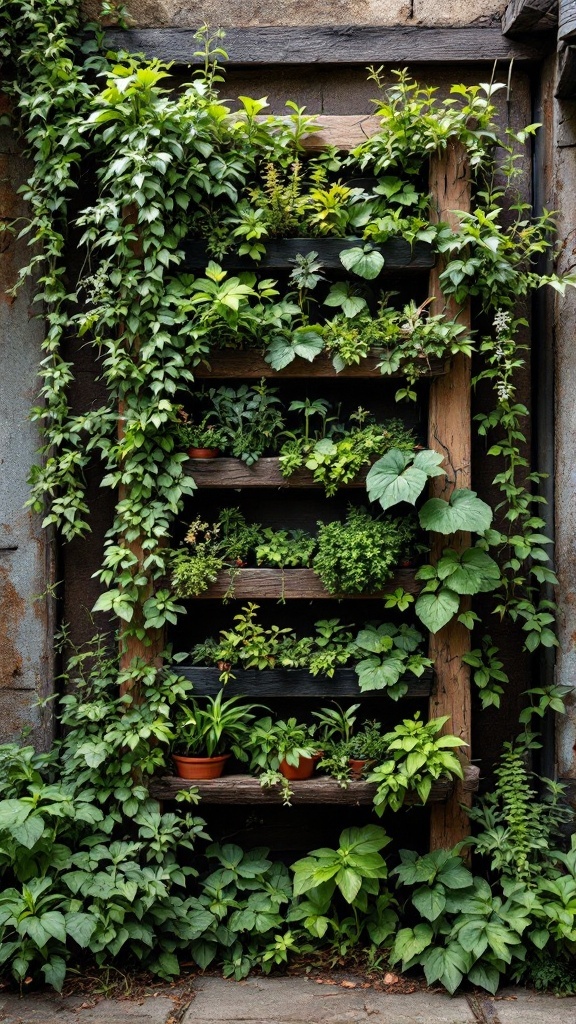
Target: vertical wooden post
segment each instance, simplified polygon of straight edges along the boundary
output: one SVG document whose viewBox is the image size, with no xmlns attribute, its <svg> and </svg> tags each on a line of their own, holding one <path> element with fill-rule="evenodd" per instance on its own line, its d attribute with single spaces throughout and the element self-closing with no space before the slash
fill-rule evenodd
<svg viewBox="0 0 576 1024">
<path fill-rule="evenodd" d="M 431 494 L 447 499 L 455 488 L 471 486 L 471 360 L 459 353 L 452 360 L 449 374 L 433 380 L 430 391 L 429 418 L 429 446 L 443 455 L 447 476 L 433 478 Z M 468 745 L 471 741 L 471 710 L 470 669 L 460 659 L 470 648 L 469 631 L 461 624 L 454 620 L 430 637 L 430 656 L 434 661 L 437 681 L 435 691 L 430 701 L 430 717 L 450 715 L 444 731 L 459 735 Z M 455 229 L 458 225 L 458 216 L 451 211 L 468 211 L 470 207 L 470 191 L 469 168 L 464 148 L 458 142 L 450 143 L 445 152 L 431 158 L 430 189 L 432 200 L 431 220 L 449 223 Z M 472 798 L 458 782 L 448 803 L 432 805 L 430 845 L 432 849 L 452 847 L 469 833 L 468 816 L 460 804 L 470 804 Z M 430 274 L 429 295 L 435 297 L 431 307 L 433 314 L 443 313 L 470 329 L 470 302 L 461 307 L 450 297 L 444 299 L 438 279 L 445 265 L 440 258 Z M 438 560 L 445 545 L 445 538 L 436 534 L 432 546 L 432 561 Z M 469 535 L 460 533 L 454 537 L 454 547 L 461 550 L 469 545 Z M 469 745 L 460 753 L 464 765 L 470 759 Z"/>
</svg>

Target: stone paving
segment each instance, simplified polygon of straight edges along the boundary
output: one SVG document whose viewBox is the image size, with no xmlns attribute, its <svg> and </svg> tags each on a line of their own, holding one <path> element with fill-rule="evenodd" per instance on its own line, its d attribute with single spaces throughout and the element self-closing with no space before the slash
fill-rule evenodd
<svg viewBox="0 0 576 1024">
<path fill-rule="evenodd" d="M 138 999 L 96 999 L 84 996 L 61 997 L 54 993 L 30 994 L 22 998 L 11 994 L 0 994 L 0 1024 L 576 1024 L 576 998 L 559 999 L 514 988 L 504 990 L 494 999 L 486 994 L 470 998 L 437 993 L 417 992 L 407 995 L 395 995 L 362 988 L 346 989 L 336 986 L 318 985 L 304 978 L 269 979 L 251 978 L 239 983 L 205 976 L 179 988 L 169 987 Z"/>
</svg>

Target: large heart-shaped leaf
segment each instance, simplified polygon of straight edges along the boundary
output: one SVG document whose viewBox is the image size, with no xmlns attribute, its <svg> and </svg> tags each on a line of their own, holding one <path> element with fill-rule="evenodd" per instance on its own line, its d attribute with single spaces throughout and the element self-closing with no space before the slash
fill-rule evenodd
<svg viewBox="0 0 576 1024">
<path fill-rule="evenodd" d="M 277 371 L 282 369 L 291 363 L 297 356 L 311 362 L 323 350 L 324 344 L 321 334 L 312 328 L 297 328 L 291 338 L 280 335 L 276 336 L 268 347 L 265 356 L 266 361 Z"/>
<path fill-rule="evenodd" d="M 449 587 L 457 593 L 464 595 L 472 595 L 483 592 L 490 592 L 495 589 L 501 577 L 500 569 L 497 563 L 485 552 L 479 548 L 473 547 L 459 553 L 451 549 L 445 550 L 437 566 L 438 579 L 447 581 Z"/>
<path fill-rule="evenodd" d="M 444 587 L 435 593 L 427 592 L 421 594 L 418 598 L 415 605 L 416 614 L 430 632 L 435 633 L 448 623 L 458 611 L 460 600 L 459 595 L 450 589 Z"/>
<path fill-rule="evenodd" d="M 378 276 L 384 265 L 384 258 L 378 250 L 373 249 L 369 246 L 346 249 L 340 252 L 340 259 L 344 267 L 348 270 L 367 280 L 373 280 Z"/>
<path fill-rule="evenodd" d="M 425 529 L 445 534 L 451 534 L 457 531 L 475 532 L 481 534 L 490 528 L 493 516 L 492 511 L 487 503 L 478 498 L 476 492 L 466 489 L 458 489 L 453 492 L 448 501 L 441 498 L 430 498 L 422 508 L 419 515 L 421 526 Z"/>
<path fill-rule="evenodd" d="M 402 501 L 414 504 L 422 492 L 429 477 L 444 474 L 440 466 L 443 457 L 432 450 L 426 450 L 416 454 L 393 448 L 378 460 L 369 471 L 366 483 L 370 501 L 378 501 L 385 510 Z"/>
</svg>

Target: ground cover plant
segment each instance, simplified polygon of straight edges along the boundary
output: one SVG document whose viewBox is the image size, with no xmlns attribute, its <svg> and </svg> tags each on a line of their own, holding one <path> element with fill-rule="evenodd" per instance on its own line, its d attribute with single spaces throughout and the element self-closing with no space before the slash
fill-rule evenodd
<svg viewBox="0 0 576 1024">
<path fill-rule="evenodd" d="M 194 368 L 217 348 L 244 343 L 261 348 L 273 369 L 329 351 L 336 363 L 359 360 L 378 336 L 383 342 L 381 369 L 388 374 L 407 362 L 407 380 L 396 398 L 412 398 L 420 360 L 476 351 L 479 380 L 493 390 L 493 409 L 477 421 L 477 430 L 492 441 L 486 457 L 504 460 L 494 480 L 502 495 L 497 528 L 490 507 L 470 489 L 455 490 L 449 501 L 423 498 L 427 480 L 442 472 L 439 457 L 402 437 L 376 450 L 373 426 L 364 419 L 348 437 L 311 437 L 307 421 L 322 422 L 322 409 L 302 408 L 307 445 L 284 449 L 285 469 L 297 456 L 334 489 L 356 465 L 358 434 L 378 459 L 368 475 L 368 498 L 383 509 L 418 505 L 419 525 L 447 540 L 440 559 L 418 569 L 423 588 L 415 603 L 402 593 L 389 596 L 396 615 L 413 612 L 432 633 L 456 617 L 476 634 L 470 661 L 483 703 L 499 706 L 508 677 L 477 611 L 461 610 L 461 597 L 485 595 L 486 607 L 523 634 L 528 652 L 555 645 L 554 606 L 540 587 L 554 582 L 536 474 L 524 455 L 526 408 L 516 399 L 517 375 L 524 362 L 516 300 L 546 284 L 562 290 L 568 282 L 538 272 L 534 259 L 552 246 L 552 220 L 517 201 L 512 187 L 520 149 L 538 128 L 501 129 L 492 99 L 499 85 L 455 86 L 445 100 L 401 71 L 390 89 L 371 71 L 382 129 L 346 157 L 329 151 L 303 165 L 300 143 L 315 119 L 290 103 L 288 117 L 256 120 L 266 102 L 243 97 L 239 116 L 220 98 L 222 40 L 200 33 L 201 68 L 178 93 L 167 88 L 171 70 L 160 62 L 106 51 L 100 26 L 82 27 L 77 0 L 6 0 L 0 13 L 0 44 L 12 110 L 6 116 L 23 141 L 32 166 L 23 193 L 31 211 L 28 222 L 3 225 L 29 238 L 31 256 L 19 279 L 35 276 L 46 330 L 39 401 L 32 413 L 43 429 L 43 452 L 31 476 L 31 506 L 65 542 L 89 531 L 85 471 L 96 462 L 117 499 L 99 575 L 103 590 L 95 610 L 111 613 L 119 625 L 121 655 L 102 636 L 67 660 L 70 689 L 58 704 L 64 737 L 48 756 L 9 746 L 1 750 L 0 867 L 6 887 L 0 897 L 0 962 L 19 984 L 38 975 L 59 989 L 69 963 L 143 962 L 164 978 L 178 974 L 180 956 L 240 978 L 254 966 L 266 971 L 319 944 L 343 952 L 363 942 L 453 991 L 466 979 L 493 992 L 501 978 L 525 976 L 569 989 L 571 974 L 549 966 L 569 964 L 575 948 L 576 852 L 557 840 L 558 812 L 534 800 L 524 759 L 530 729 L 548 709 L 563 710 L 559 687 L 532 687 L 520 745 L 505 753 L 501 779 L 513 780 L 484 805 L 474 839 L 482 875 L 467 869 L 457 851 L 405 852 L 390 872 L 382 853 L 389 839 L 378 824 L 344 831 L 337 847 L 312 851 L 288 870 L 263 852 L 207 845 L 203 820 L 189 812 L 195 793 L 182 794 L 183 814 L 162 814 L 147 790 L 150 777 L 165 768 L 177 710 L 192 694 L 166 649 L 162 668 L 156 660 L 159 631 L 184 612 L 165 582 L 172 568 L 171 531 L 195 489 L 182 443 L 182 406 L 195 387 Z M 391 237 L 427 242 L 446 260 L 440 281 L 446 297 L 478 299 L 491 325 L 472 339 L 421 306 L 399 310 L 386 302 L 371 310 L 364 282 L 376 282 L 383 265 L 378 246 Z M 329 674 L 352 641 L 366 654 L 365 680 L 394 687 L 417 639 L 399 624 L 354 641 L 343 624 L 323 621 L 304 645 L 306 664 Z M 310 249 L 294 266 L 288 293 L 253 271 L 229 275 L 217 261 L 234 250 L 260 264 L 268 239 L 304 231 L 315 239 L 357 237 L 339 256 L 350 280 L 330 285 Z M 430 153 L 445 149 L 452 139 L 466 146 L 475 185 L 475 205 L 456 228 L 429 222 L 421 175 Z M 430 777 L 458 764 L 427 722 L 397 725 L 392 767 L 376 778 L 383 805 L 397 801 L 408 778 L 425 791 Z M 76 412 L 69 393 L 74 371 L 69 338 L 97 352 L 104 398 L 102 407 Z M 210 259 L 200 275 L 185 272 L 183 242 L 190 237 L 206 245 Z M 85 258 L 74 282 L 67 274 L 66 248 L 72 215 Z M 234 454 L 253 462 L 261 437 L 240 429 Z M 262 658 L 282 656 L 282 631 L 264 629 Z M 376 176 L 369 192 L 344 185 L 356 170 Z M 463 531 L 474 534 L 474 545 L 462 553 L 454 538 Z M 94 189 L 78 190 L 89 157 Z M 536 879 L 527 866 L 535 850 L 541 871 Z M 271 421 L 279 428 L 276 403 L 265 402 Z M 151 657 L 127 657 L 135 642 Z M 256 664 L 258 638 L 248 621 Z"/>
</svg>

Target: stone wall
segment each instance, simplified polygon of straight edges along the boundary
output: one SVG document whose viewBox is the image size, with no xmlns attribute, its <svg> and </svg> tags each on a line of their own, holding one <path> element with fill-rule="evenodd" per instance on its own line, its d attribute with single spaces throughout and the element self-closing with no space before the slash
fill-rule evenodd
<svg viewBox="0 0 576 1024">
<path fill-rule="evenodd" d="M 133 25 L 141 27 L 163 27 L 196 28 L 206 23 L 213 27 L 224 27 L 332 25 L 370 25 L 389 26 L 398 25 L 457 26 L 479 24 L 498 24 L 505 5 L 504 0 L 445 0 L 444 4 L 435 0 L 228 0 L 224 3 L 219 0 L 127 0 L 125 5 Z M 94 16 L 100 8 L 100 0 L 85 0 L 84 9 L 87 16 Z"/>
</svg>

